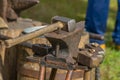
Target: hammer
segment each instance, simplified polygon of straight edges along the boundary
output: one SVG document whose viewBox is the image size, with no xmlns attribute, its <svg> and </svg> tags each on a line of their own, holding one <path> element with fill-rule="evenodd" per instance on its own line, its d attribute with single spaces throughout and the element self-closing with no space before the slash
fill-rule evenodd
<svg viewBox="0 0 120 80">
<path fill-rule="evenodd" d="M 5 40 L 5 44 L 7 48 L 9 48 L 13 46 L 26 41 L 34 38 L 42 35 L 46 33 L 48 33 L 56 30 L 61 29 L 68 32 L 74 31 L 76 26 L 76 23 L 74 19 L 67 18 L 65 17 L 56 16 L 52 18 L 52 24 L 49 25 L 43 28 L 28 34 L 26 34 L 22 36 L 12 39 Z"/>
</svg>

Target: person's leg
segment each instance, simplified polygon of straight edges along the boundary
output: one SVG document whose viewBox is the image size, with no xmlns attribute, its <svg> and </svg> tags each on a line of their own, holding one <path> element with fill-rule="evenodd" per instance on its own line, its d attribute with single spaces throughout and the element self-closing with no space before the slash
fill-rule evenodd
<svg viewBox="0 0 120 80">
<path fill-rule="evenodd" d="M 109 7 L 109 0 L 88 0 L 88 6 L 87 10 L 85 23 L 85 27 L 88 32 L 99 34 L 99 35 L 104 36 L 104 34 L 106 31 L 106 24 L 108 15 Z M 96 42 L 100 44 L 103 44 L 105 42 L 101 40 L 90 39 L 90 42 Z"/>
<path fill-rule="evenodd" d="M 86 15 L 85 26 L 86 30 L 89 32 L 101 35 L 102 36 L 104 36 L 104 34 L 106 31 L 106 24 L 108 15 L 109 5 L 109 0 L 88 0 L 88 6 Z M 98 66 L 95 71 L 95 80 L 100 80 L 100 71 Z M 96 42 L 100 44 L 104 44 L 104 42 L 105 41 L 101 40 L 90 39 L 90 42 Z"/>
<path fill-rule="evenodd" d="M 113 41 L 115 44 L 120 46 L 120 0 L 118 0 L 118 10 L 116 20 L 115 28 L 112 36 L 113 40 Z"/>
</svg>

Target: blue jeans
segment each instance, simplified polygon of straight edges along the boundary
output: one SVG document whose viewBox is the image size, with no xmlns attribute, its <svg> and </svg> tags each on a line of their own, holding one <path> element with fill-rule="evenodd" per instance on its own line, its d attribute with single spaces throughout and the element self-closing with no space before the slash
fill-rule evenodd
<svg viewBox="0 0 120 80">
<path fill-rule="evenodd" d="M 108 16 L 109 8 L 109 0 L 88 0 L 88 6 L 86 16 L 85 22 L 85 26 L 87 31 L 90 32 L 98 34 L 102 36 L 104 36 L 104 35 L 106 31 L 106 25 Z M 115 28 L 113 34 L 113 40 L 116 44 L 120 44 L 120 0 L 118 0 L 118 11 L 116 23 Z M 103 44 L 104 42 L 105 41 L 101 40 L 90 39 L 90 42 L 96 42 L 100 44 Z"/>
<path fill-rule="evenodd" d="M 113 41 L 114 42 L 116 43 L 114 44 L 120 45 L 120 0 L 118 0 L 118 10 L 116 20 L 115 28 L 112 35 Z"/>
</svg>

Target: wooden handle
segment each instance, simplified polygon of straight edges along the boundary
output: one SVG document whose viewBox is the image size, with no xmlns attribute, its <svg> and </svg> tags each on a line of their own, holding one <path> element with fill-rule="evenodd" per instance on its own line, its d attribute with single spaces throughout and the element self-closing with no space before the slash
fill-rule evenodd
<svg viewBox="0 0 120 80">
<path fill-rule="evenodd" d="M 64 25 L 60 22 L 58 22 L 53 24 L 52 24 L 44 28 L 37 31 L 33 32 L 29 34 L 24 35 L 17 38 L 6 40 L 5 39 L 5 43 L 7 47 L 8 48 L 9 48 L 13 46 L 26 41 L 34 38 L 42 35 L 46 33 L 51 32 L 58 29 L 59 28 L 63 28 Z"/>
</svg>

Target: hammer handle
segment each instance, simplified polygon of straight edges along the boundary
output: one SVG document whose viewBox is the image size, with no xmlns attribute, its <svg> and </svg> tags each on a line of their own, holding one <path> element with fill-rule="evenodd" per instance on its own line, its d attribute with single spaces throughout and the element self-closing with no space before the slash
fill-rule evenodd
<svg viewBox="0 0 120 80">
<path fill-rule="evenodd" d="M 9 48 L 13 46 L 26 41 L 34 38 L 42 35 L 46 33 L 51 32 L 58 29 L 59 28 L 63 28 L 64 25 L 60 22 L 58 22 L 53 24 L 52 24 L 44 28 L 34 32 L 21 36 L 17 38 L 6 40 L 5 41 L 6 47 Z"/>
</svg>

